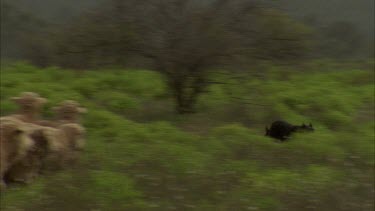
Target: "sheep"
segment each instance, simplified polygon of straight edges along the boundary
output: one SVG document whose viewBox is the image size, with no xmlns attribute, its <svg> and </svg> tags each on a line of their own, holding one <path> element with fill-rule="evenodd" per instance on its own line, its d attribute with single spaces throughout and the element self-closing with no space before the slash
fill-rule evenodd
<svg viewBox="0 0 375 211">
<path fill-rule="evenodd" d="M 38 176 L 42 167 L 44 161 L 48 154 L 50 150 L 48 141 L 43 129 L 38 129 L 31 131 L 29 135 L 34 143 L 34 145 L 23 158 L 14 163 L 8 170 L 5 175 L 6 180 L 9 182 L 21 182 L 27 184 L 29 183 Z"/>
<path fill-rule="evenodd" d="M 39 119 L 40 112 L 43 104 L 47 102 L 47 100 L 32 92 L 23 92 L 20 97 L 16 97 L 10 98 L 21 106 L 18 114 L 2 117 L 0 118 L 2 127 L 4 132 L 1 141 L 4 142 L 5 148 L 2 147 L 1 156 L 1 181 L 5 186 L 4 180 L 27 183 L 33 180 L 37 175 L 45 170 L 52 169 L 59 169 L 74 163 L 78 159 L 79 151 L 83 149 L 85 142 L 84 138 L 85 130 L 79 123 L 79 114 L 86 112 L 86 109 L 81 107 L 77 102 L 68 100 L 62 102 L 59 106 L 54 108 L 58 119 L 56 122 Z M 14 143 L 20 142 L 25 144 L 13 145 L 8 145 L 9 140 L 18 139 L 15 133 L 11 138 L 7 133 L 12 128 L 24 128 L 19 132 L 23 139 Z M 18 155 L 15 160 L 14 158 L 8 159 L 9 155 L 14 155 Z"/>
<path fill-rule="evenodd" d="M 55 139 L 52 137 L 61 137 L 54 142 L 59 143 L 58 149 L 60 148 L 59 152 L 54 153 L 55 157 L 56 158 L 52 158 L 53 162 L 58 163 L 57 167 L 64 165 L 67 163 L 73 164 L 78 158 L 79 152 L 84 148 L 85 142 L 84 136 L 85 132 L 84 127 L 80 125 L 80 114 L 87 112 L 87 109 L 80 106 L 78 102 L 71 100 L 65 100 L 55 107 L 53 109 L 56 114 L 56 122 L 46 121 L 39 124 L 50 127 L 57 129 L 56 130 L 50 129 L 52 134 L 61 134 L 59 135 L 52 135 L 51 139 Z"/>
<path fill-rule="evenodd" d="M 11 100 L 18 104 L 20 107 L 20 111 L 19 109 L 18 114 L 14 115 L 13 116 L 25 122 L 34 123 L 37 121 L 41 112 L 42 107 L 47 101 L 47 99 L 40 97 L 39 94 L 32 92 L 23 92 L 20 97 L 12 97 Z"/>
<path fill-rule="evenodd" d="M 26 122 L 20 121 L 17 117 L 13 116 L 0 117 L 1 123 L 13 124 L 25 128 L 28 132 L 27 136 L 31 139 L 33 143 L 33 147 L 29 149 L 22 159 L 20 159 L 12 164 L 5 173 L 6 181 L 12 181 L 28 183 L 34 178 L 36 177 L 43 156 L 45 156 L 47 150 L 48 144 L 43 133 L 43 127 L 38 125 Z"/>
<path fill-rule="evenodd" d="M 14 120 L 10 121 L 6 119 L 0 119 L 0 146 L 1 144 L 0 151 L 0 181 L 1 189 L 6 187 L 4 180 L 5 173 L 11 168 L 13 164 L 23 159 L 34 146 L 34 142 L 29 135 L 28 128 L 23 125 L 21 121 Z"/>
<path fill-rule="evenodd" d="M 45 165 L 45 169 L 58 169 L 63 168 L 74 163 L 78 158 L 79 152 L 84 149 L 85 141 L 84 137 L 85 135 L 85 129 L 81 125 L 74 123 L 69 123 L 60 125 L 56 128 L 46 127 L 45 132 L 45 137 L 47 137 L 50 147 L 50 152 Z"/>
<path fill-rule="evenodd" d="M 311 123 L 308 124 L 310 125 L 305 125 L 304 123 L 300 126 L 293 125 L 287 122 L 278 120 L 280 121 L 277 121 L 273 122 L 270 128 L 266 127 L 266 136 L 269 136 L 273 138 L 278 139 L 281 141 L 284 141 L 288 139 L 292 133 L 302 131 L 314 131 L 314 129 Z"/>
<path fill-rule="evenodd" d="M 83 149 L 85 141 L 84 138 L 85 131 L 83 127 L 77 124 L 71 123 L 61 125 L 57 128 L 54 128 L 28 124 L 28 127 L 30 131 L 29 136 L 34 143 L 33 147 L 27 152 L 23 158 L 18 160 L 12 164 L 5 174 L 7 181 L 16 182 L 29 183 L 41 173 L 48 171 L 61 169 L 74 164 L 77 160 L 79 155 L 79 151 Z"/>
</svg>

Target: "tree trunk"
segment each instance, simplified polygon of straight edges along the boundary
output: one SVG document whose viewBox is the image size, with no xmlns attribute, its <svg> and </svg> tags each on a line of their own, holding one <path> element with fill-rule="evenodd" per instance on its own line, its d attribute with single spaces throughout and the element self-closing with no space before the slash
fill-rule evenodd
<svg viewBox="0 0 375 211">
<path fill-rule="evenodd" d="M 173 89 L 176 106 L 176 109 L 177 113 L 181 114 L 194 113 L 195 111 L 195 104 L 196 106 L 198 96 L 202 93 L 203 87 L 201 83 L 200 84 L 201 79 L 199 78 L 194 78 L 193 81 L 188 82 L 187 78 L 182 79 L 184 80 L 177 80 L 172 83 L 174 85 L 170 88 Z"/>
<path fill-rule="evenodd" d="M 180 89 L 182 90 L 174 90 L 176 91 L 175 96 L 176 109 L 177 113 L 182 114 L 194 113 L 195 111 L 194 109 L 195 103 L 188 95 L 190 94 L 186 93 L 186 90 L 184 89 Z"/>
</svg>

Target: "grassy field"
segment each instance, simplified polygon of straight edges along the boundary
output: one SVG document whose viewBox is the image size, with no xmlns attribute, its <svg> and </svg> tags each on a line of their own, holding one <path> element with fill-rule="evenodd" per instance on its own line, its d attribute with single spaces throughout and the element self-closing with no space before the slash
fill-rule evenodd
<svg viewBox="0 0 375 211">
<path fill-rule="evenodd" d="M 374 73 L 372 68 L 341 65 L 310 64 L 300 68 L 265 66 L 251 73 L 239 72 L 232 74 L 220 70 L 210 76 L 213 82 L 208 91 L 200 97 L 196 113 L 189 115 L 176 115 L 173 111 L 173 102 L 160 74 L 145 70 L 127 70 L 113 69 L 75 72 L 57 68 L 40 69 L 23 63 L 11 63 L 1 68 L 1 115 L 13 113 L 17 107 L 8 99 L 24 91 L 34 91 L 49 99 L 44 112 L 46 119 L 52 116 L 50 108 L 65 99 L 77 100 L 89 109 L 84 118 L 84 126 L 88 129 L 87 144 L 79 165 L 71 169 L 40 177 L 30 186 L 14 186 L 1 195 L 1 210 L 195 210 L 199 211 L 244 210 L 374 210 Z M 289 142 L 279 143 L 264 136 L 264 128 L 276 119 L 284 119 L 296 124 L 312 122 L 315 128 L 315 133 L 296 134 Z"/>
</svg>

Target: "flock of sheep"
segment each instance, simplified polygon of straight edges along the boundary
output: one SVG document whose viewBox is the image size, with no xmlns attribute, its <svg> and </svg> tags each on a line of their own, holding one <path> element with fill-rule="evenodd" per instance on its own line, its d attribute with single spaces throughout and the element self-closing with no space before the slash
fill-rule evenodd
<svg viewBox="0 0 375 211">
<path fill-rule="evenodd" d="M 47 100 L 32 92 L 24 92 L 18 97 L 13 97 L 12 101 L 18 105 L 19 109 L 16 114 L 0 117 L 0 124 L 0 189 L 3 190 L 9 182 L 16 182 L 29 183 L 40 174 L 46 171 L 60 169 L 74 164 L 77 160 L 79 155 L 85 144 L 85 129 L 80 123 L 80 118 L 81 114 L 86 112 L 86 109 L 80 106 L 77 102 L 69 100 L 61 102 L 58 106 L 53 108 L 55 116 L 55 121 L 40 119 L 42 109 Z"/>
</svg>

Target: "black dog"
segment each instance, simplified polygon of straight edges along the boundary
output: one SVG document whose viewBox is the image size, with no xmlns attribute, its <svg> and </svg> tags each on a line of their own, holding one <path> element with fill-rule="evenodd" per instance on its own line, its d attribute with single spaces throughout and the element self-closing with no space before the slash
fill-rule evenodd
<svg viewBox="0 0 375 211">
<path fill-rule="evenodd" d="M 264 135 L 272 137 L 281 141 L 284 141 L 288 139 L 292 133 L 300 131 L 314 131 L 314 129 L 311 123 L 308 125 L 303 124 L 300 126 L 296 126 L 291 124 L 284 121 L 277 121 L 273 122 L 270 129 L 267 126 L 266 129 L 266 134 Z"/>
</svg>

